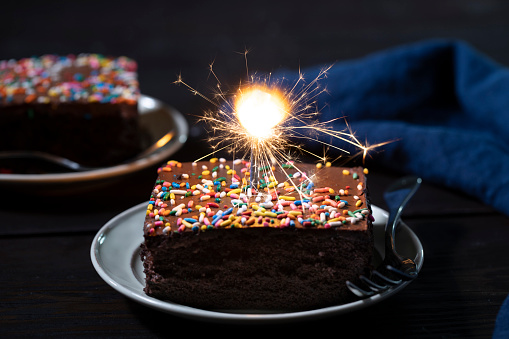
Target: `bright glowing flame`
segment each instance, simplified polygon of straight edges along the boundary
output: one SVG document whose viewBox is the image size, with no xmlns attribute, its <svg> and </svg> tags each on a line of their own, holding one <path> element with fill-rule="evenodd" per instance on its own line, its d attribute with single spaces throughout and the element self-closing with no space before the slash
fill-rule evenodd
<svg viewBox="0 0 509 339">
<path fill-rule="evenodd" d="M 288 106 L 285 100 L 277 91 L 262 87 L 249 88 L 246 92 L 241 93 L 235 103 L 235 109 L 236 115 L 240 123 L 250 135 L 258 139 L 265 139 L 273 136 L 273 128 L 284 120 L 288 112 Z"/>
</svg>

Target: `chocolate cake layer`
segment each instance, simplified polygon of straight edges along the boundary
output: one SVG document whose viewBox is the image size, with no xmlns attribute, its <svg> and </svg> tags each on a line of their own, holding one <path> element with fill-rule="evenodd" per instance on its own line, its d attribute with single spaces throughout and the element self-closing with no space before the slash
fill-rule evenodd
<svg viewBox="0 0 509 339">
<path fill-rule="evenodd" d="M 76 56 L 65 56 L 47 55 L 40 57 L 0 61 L 0 151 L 34 150 L 53 153 L 90 166 L 102 166 L 113 165 L 136 155 L 141 147 L 137 104 L 139 93 L 135 61 L 125 57 L 111 58 L 95 54 L 81 54 Z"/>
<path fill-rule="evenodd" d="M 357 280 L 359 275 L 369 270 L 373 251 L 371 213 L 366 191 L 366 179 L 363 168 L 318 167 L 307 164 L 278 164 L 268 168 L 257 169 L 260 180 L 254 189 L 250 187 L 250 165 L 244 161 L 228 162 L 213 158 L 211 162 L 187 163 L 170 162 L 160 169 L 148 206 L 144 227 L 144 241 L 141 254 L 146 276 L 145 292 L 151 296 L 185 305 L 206 309 L 251 310 L 304 310 L 340 304 L 354 299 L 345 284 L 347 280 Z"/>
</svg>

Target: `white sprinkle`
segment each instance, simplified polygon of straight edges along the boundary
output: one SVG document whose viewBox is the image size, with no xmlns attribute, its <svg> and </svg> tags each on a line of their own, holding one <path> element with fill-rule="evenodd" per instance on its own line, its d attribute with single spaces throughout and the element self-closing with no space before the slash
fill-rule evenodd
<svg viewBox="0 0 509 339">
<path fill-rule="evenodd" d="M 173 211 L 177 211 L 178 209 L 182 209 L 186 207 L 186 205 L 182 203 L 183 204 L 180 204 L 172 209 Z"/>
</svg>

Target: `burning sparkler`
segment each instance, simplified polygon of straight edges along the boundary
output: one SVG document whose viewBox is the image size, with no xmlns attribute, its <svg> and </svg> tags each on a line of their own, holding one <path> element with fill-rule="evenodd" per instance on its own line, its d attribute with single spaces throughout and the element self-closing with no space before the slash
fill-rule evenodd
<svg viewBox="0 0 509 339">
<path fill-rule="evenodd" d="M 383 145 L 387 142 L 369 146 L 360 142 L 346 123 L 346 129 L 337 132 L 330 124 L 343 117 L 320 123 L 316 118 L 320 112 L 316 107 L 316 98 L 327 90 L 318 84 L 326 75 L 330 67 L 321 70 L 317 76 L 309 83 L 305 82 L 303 74 L 299 72 L 299 79 L 290 87 L 283 85 L 284 79 L 274 81 L 271 76 L 261 77 L 250 76 L 248 82 L 239 86 L 234 94 L 230 95 L 221 90 L 221 84 L 210 64 L 210 71 L 217 80 L 217 91 L 214 96 L 218 101 L 214 101 L 194 89 L 182 80 L 180 76 L 176 82 L 185 86 L 193 92 L 213 104 L 217 110 L 211 111 L 206 111 L 201 119 L 211 127 L 212 131 L 209 141 L 215 152 L 222 149 L 231 147 L 234 152 L 249 154 L 250 162 L 250 187 L 256 189 L 261 169 L 270 175 L 272 171 L 271 168 L 277 164 L 286 172 L 282 164 L 293 163 L 291 149 L 297 149 L 308 153 L 325 162 L 326 156 L 321 157 L 301 147 L 292 140 L 312 140 L 345 153 L 351 153 L 335 145 L 319 140 L 318 135 L 327 136 L 341 140 L 356 147 L 362 155 L 364 161 L 369 151 Z M 219 148 L 222 143 L 227 145 Z"/>
</svg>

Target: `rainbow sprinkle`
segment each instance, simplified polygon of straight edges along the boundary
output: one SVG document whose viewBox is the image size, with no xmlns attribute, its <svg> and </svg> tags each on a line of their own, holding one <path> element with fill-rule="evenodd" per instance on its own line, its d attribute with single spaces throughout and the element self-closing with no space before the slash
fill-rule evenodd
<svg viewBox="0 0 509 339">
<path fill-rule="evenodd" d="M 146 213 L 145 227 L 148 235 L 179 233 L 189 231 L 198 232 L 216 228 L 272 227 L 276 228 L 297 227 L 332 228 L 356 224 L 365 219 L 372 219 L 370 211 L 363 201 L 364 185 L 359 174 L 364 172 L 360 168 L 357 172 L 352 169 L 341 172 L 353 185 L 346 185 L 336 190 L 330 187 L 315 187 L 312 176 L 297 170 L 290 164 L 281 164 L 287 179 L 279 182 L 273 175 L 275 168 L 266 168 L 256 188 L 249 186 L 249 162 L 240 159 L 228 165 L 225 159 L 212 158 L 210 162 L 193 163 L 191 173 L 182 173 L 183 164 L 175 161 L 170 161 L 158 170 L 159 176 L 153 189 Z M 330 166 L 315 169 L 318 176 Z M 236 173 L 242 173 L 242 177 Z"/>
<path fill-rule="evenodd" d="M 37 103 L 41 104 L 75 102 L 121 103 L 136 104 L 139 96 L 139 86 L 136 74 L 137 66 L 135 61 L 126 57 L 111 58 L 98 54 L 81 54 L 67 56 L 47 55 L 17 60 L 0 60 L 0 105 L 5 105 L 29 103 Z"/>
</svg>

